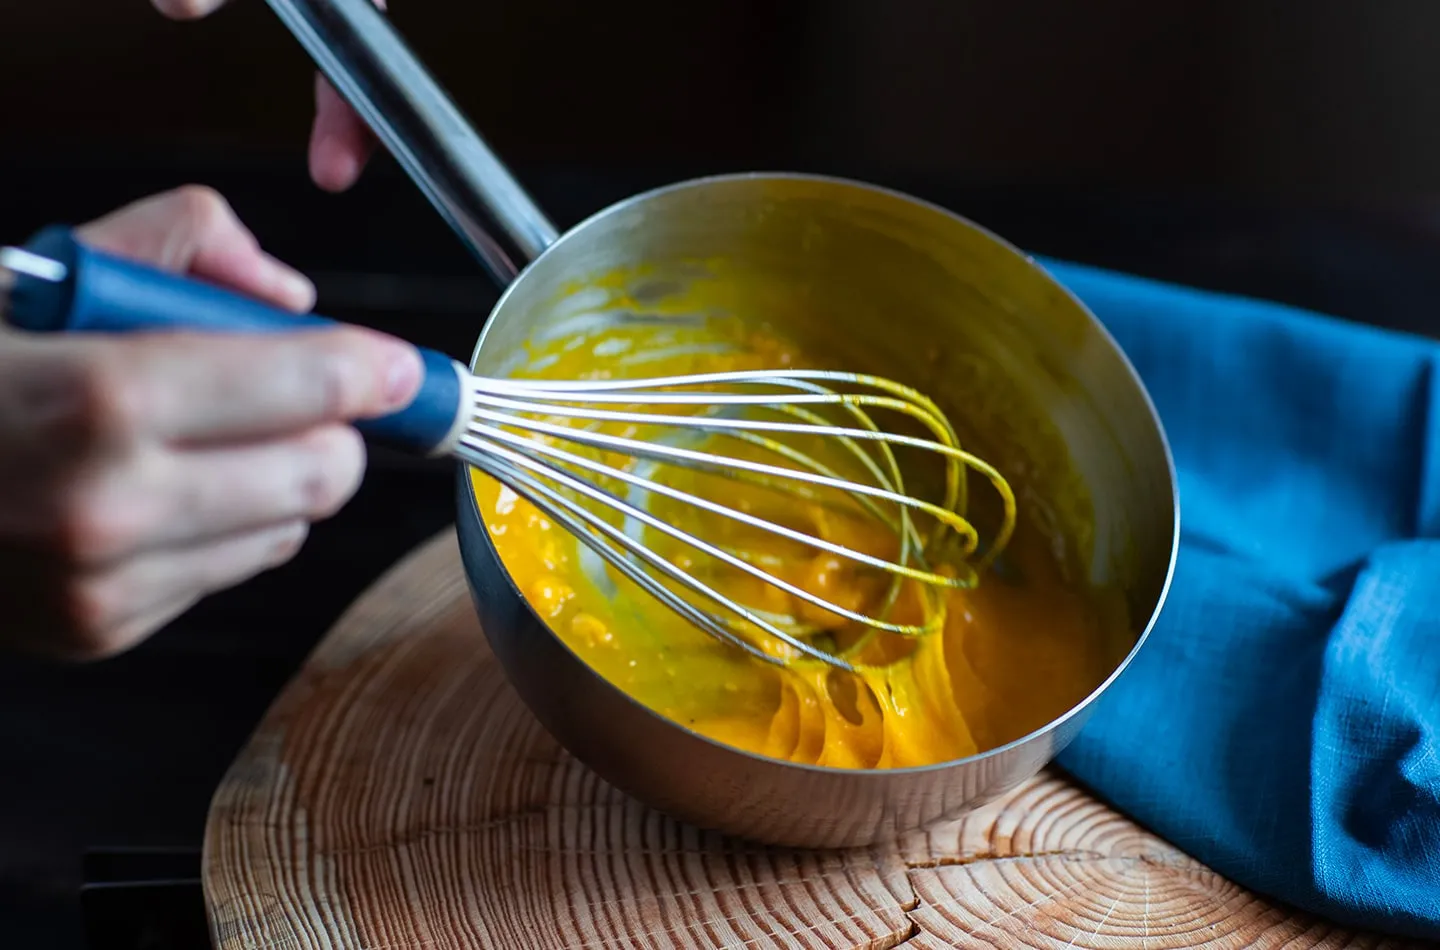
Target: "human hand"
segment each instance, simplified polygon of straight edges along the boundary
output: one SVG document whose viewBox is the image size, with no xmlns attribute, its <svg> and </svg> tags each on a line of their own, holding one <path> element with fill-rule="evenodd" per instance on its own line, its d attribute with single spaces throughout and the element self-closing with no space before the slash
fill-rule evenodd
<svg viewBox="0 0 1440 950">
<path fill-rule="evenodd" d="M 423 371 L 415 348 L 377 333 L 352 327 L 262 335 L 158 333 L 113 337 L 96 334 L 34 335 L 0 329 L 0 641 L 53 655 L 88 659 L 123 652 L 205 596 L 287 561 L 298 551 L 312 522 L 330 516 L 352 496 L 364 474 L 365 446 L 349 422 L 401 409 L 413 399 Z M 311 307 L 315 293 L 307 279 L 264 253 L 221 197 L 206 189 L 189 187 L 138 202 L 77 230 L 80 241 L 98 249 L 211 281 L 298 313 Z"/>
<path fill-rule="evenodd" d="M 376 140 L 366 124 L 337 93 L 329 82 L 317 73 L 315 80 L 315 101 L 316 111 L 309 147 L 309 162 L 312 178 L 321 188 L 336 192 L 345 191 L 357 181 L 376 144 Z M 203 18 L 226 4 L 230 0 L 151 0 L 155 7 L 163 14 L 177 20 L 186 20 Z M 372 0 L 381 10 L 386 9 L 386 0 Z"/>
</svg>

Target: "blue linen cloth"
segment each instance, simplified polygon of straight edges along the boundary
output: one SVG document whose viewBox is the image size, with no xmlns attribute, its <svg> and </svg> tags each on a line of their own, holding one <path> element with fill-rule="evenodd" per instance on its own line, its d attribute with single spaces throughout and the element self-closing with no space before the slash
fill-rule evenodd
<svg viewBox="0 0 1440 950">
<path fill-rule="evenodd" d="M 1278 305 L 1187 289 L 1044 259 L 1040 263 L 1091 307 L 1133 361 L 1155 401 L 1175 453 L 1181 499 L 1181 550 L 1169 599 L 1147 646 L 1098 704 L 1093 718 L 1057 763 L 1143 825 L 1236 882 L 1335 921 L 1415 937 L 1440 938 L 1440 404 L 1435 343 Z"/>
</svg>

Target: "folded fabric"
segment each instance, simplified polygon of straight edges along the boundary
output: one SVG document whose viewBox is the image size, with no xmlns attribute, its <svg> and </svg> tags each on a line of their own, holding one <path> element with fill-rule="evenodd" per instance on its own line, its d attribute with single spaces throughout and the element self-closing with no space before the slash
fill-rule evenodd
<svg viewBox="0 0 1440 950">
<path fill-rule="evenodd" d="M 1440 445 L 1435 343 L 1272 304 L 1186 289 L 1055 261 L 1040 262 L 1093 309 L 1132 360 L 1157 404 L 1177 459 L 1183 539 L 1171 594 L 1147 647 L 1098 704 L 1094 717 L 1058 764 L 1116 807 L 1235 882 L 1336 921 L 1415 937 L 1440 938 Z"/>
</svg>

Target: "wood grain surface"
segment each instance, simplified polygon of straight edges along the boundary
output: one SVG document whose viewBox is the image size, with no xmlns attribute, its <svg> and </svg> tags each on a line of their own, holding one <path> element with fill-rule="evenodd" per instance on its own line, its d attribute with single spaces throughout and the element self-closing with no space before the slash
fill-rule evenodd
<svg viewBox="0 0 1440 950">
<path fill-rule="evenodd" d="M 276 702 L 214 795 L 205 837 L 204 886 L 212 936 L 219 950 L 438 950 L 442 948 L 877 948 L 1015 947 L 1102 948 L 1379 947 L 1408 945 L 1352 932 L 1285 910 L 1238 887 L 1144 831 L 1054 774 L 1043 774 L 1007 798 L 960 821 L 873 850 L 820 853 L 761 848 L 678 824 L 624 797 L 562 751 L 524 709 L 489 651 L 472 610 L 452 530 L 414 551 L 343 616 Z"/>
</svg>

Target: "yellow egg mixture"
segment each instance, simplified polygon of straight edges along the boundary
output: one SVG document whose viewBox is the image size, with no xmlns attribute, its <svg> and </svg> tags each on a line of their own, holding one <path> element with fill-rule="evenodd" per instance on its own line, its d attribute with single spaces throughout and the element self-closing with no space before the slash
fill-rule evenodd
<svg viewBox="0 0 1440 950">
<path fill-rule="evenodd" d="M 1067 580 L 1052 539 L 1027 517 L 1024 505 L 999 569 L 983 572 L 977 587 L 941 592 L 942 625 L 935 634 L 914 639 L 883 633 L 868 637 L 854 658 L 864 665 L 852 674 L 810 660 L 784 669 L 749 657 L 703 633 L 594 556 L 570 534 L 510 489 L 472 469 L 478 507 L 504 563 L 525 596 L 562 640 L 604 678 L 646 706 L 710 738 L 757 754 L 802 763 L 845 768 L 896 768 L 940 763 L 986 751 L 1044 726 L 1092 692 L 1120 662 L 1134 641 L 1119 595 Z M 517 377 L 541 379 L 615 378 L 822 365 L 772 333 L 721 320 L 609 323 L 538 345 Z M 786 580 L 847 609 L 874 615 L 888 591 L 887 579 L 862 572 L 854 563 L 663 498 L 652 498 L 647 509 L 667 522 L 735 550 Z M 667 483 L 871 554 L 894 558 L 898 541 L 885 527 L 756 487 L 677 469 Z M 743 573 L 711 562 L 646 528 L 645 539 L 676 564 L 739 601 L 828 630 L 832 645 L 856 642 L 854 624 Z M 888 619 L 916 624 L 931 615 L 908 580 Z M 970 506 L 982 508 L 993 493 L 985 479 L 969 473 Z M 633 425 L 605 422 L 598 429 L 627 437 L 655 437 Z M 635 460 L 595 450 L 592 455 L 634 470 Z M 735 442 L 704 448 L 736 454 Z"/>
</svg>

